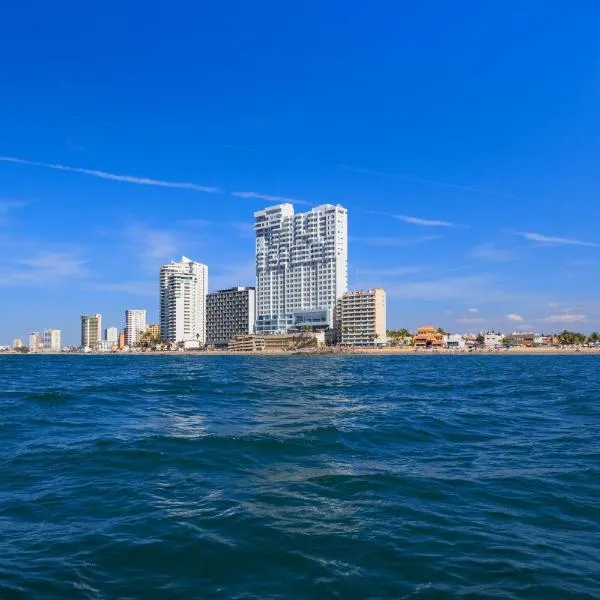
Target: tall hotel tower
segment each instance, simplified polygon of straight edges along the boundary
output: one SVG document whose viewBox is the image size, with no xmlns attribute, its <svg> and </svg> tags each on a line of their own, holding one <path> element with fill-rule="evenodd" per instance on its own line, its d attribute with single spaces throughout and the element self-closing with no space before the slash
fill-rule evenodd
<svg viewBox="0 0 600 600">
<path fill-rule="evenodd" d="M 277 333 L 304 326 L 333 327 L 333 312 L 337 301 L 347 290 L 348 283 L 347 264 L 348 260 L 347 225 L 347 210 L 341 206 L 328 204 L 318 206 L 305 213 L 294 214 L 294 206 L 286 203 L 255 212 L 256 254 L 256 331 L 262 333 Z"/>
<path fill-rule="evenodd" d="M 172 262 L 161 267 L 160 274 L 160 328 L 162 340 L 172 342 L 198 341 L 203 345 L 206 341 L 206 297 L 208 285 L 208 267 L 183 256 L 180 262 Z"/>
</svg>

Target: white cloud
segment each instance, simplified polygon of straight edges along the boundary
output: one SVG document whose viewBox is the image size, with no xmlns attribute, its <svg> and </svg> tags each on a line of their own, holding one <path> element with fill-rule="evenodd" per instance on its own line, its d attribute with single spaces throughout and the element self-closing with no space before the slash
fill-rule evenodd
<svg viewBox="0 0 600 600">
<path fill-rule="evenodd" d="M 554 314 L 539 320 L 542 322 L 551 323 L 578 323 L 587 321 L 587 317 L 582 314 L 570 313 Z"/>
<path fill-rule="evenodd" d="M 525 239 L 543 244 L 566 245 L 572 245 L 592 247 L 598 247 L 600 244 L 569 238 L 550 236 L 533 232 L 519 232 L 516 234 L 525 238 Z"/>
<path fill-rule="evenodd" d="M 418 217 L 403 215 L 392 215 L 395 219 L 414 225 L 428 227 L 456 227 L 455 224 L 448 221 L 432 219 L 427 219 Z"/>
<path fill-rule="evenodd" d="M 250 191 L 243 191 L 239 192 L 231 192 L 231 196 L 247 199 L 260 199 L 268 202 L 281 203 L 289 203 L 303 205 L 308 205 L 312 206 L 312 203 L 303 200 L 287 197 L 276 195 L 263 194 L 261 193 Z"/>
<path fill-rule="evenodd" d="M 509 321 L 516 322 L 521 322 L 524 320 L 523 317 L 515 313 L 510 313 L 506 315 L 506 319 Z"/>
<path fill-rule="evenodd" d="M 118 282 L 114 283 L 108 282 L 90 282 L 86 287 L 93 290 L 101 292 L 114 292 L 146 296 L 156 298 L 158 293 L 158 284 L 156 280 L 142 280 L 144 281 L 124 282 Z"/>
<path fill-rule="evenodd" d="M 479 309 L 477 308 L 468 308 L 467 312 L 470 313 L 478 313 L 479 311 Z"/>
<path fill-rule="evenodd" d="M 490 274 L 480 274 L 462 277 L 443 277 L 420 281 L 401 282 L 386 286 L 388 297 L 409 300 L 436 301 L 446 301 L 453 300 L 487 302 L 492 301 L 500 301 L 508 298 L 513 299 L 514 295 L 507 295 L 499 286 L 497 278 Z"/>
<path fill-rule="evenodd" d="M 497 247 L 497 246 L 491 243 L 485 243 L 474 247 L 470 253 L 470 256 L 477 259 L 493 262 L 506 262 L 515 259 L 514 253 L 506 249 Z"/>
<path fill-rule="evenodd" d="M 456 322 L 460 324 L 472 324 L 481 323 L 485 322 L 485 319 L 480 317 L 461 317 L 463 318 L 458 318 L 457 317 Z"/>
<path fill-rule="evenodd" d="M 161 187 L 184 189 L 200 192 L 209 193 L 222 193 L 222 190 L 216 187 L 205 186 L 187 182 L 175 182 L 160 180 L 149 178 L 115 174 L 102 171 L 69 166 L 51 163 L 46 163 L 4 156 L 0 156 L 0 161 L 15 163 L 46 168 L 50 169 L 84 174 L 103 179 L 136 184 Z"/>
<path fill-rule="evenodd" d="M 28 286 L 51 285 L 62 281 L 81 278 L 89 275 L 86 266 L 86 262 L 71 252 L 63 252 L 41 251 L 29 257 L 15 259 L 0 265 L 0 285 L 9 286 Z"/>
</svg>

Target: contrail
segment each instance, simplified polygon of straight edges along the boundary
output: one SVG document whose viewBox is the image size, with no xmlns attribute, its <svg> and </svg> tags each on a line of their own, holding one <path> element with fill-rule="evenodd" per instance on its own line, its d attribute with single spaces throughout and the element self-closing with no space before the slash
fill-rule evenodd
<svg viewBox="0 0 600 600">
<path fill-rule="evenodd" d="M 199 185 L 194 183 L 184 182 L 174 182 L 134 176 L 114 174 L 98 170 L 94 170 L 51 163 L 46 163 L 4 156 L 0 156 L 0 161 L 9 162 L 58 170 L 84 174 L 104 179 L 135 184 L 171 188 L 186 189 L 206 193 L 224 193 L 220 188 Z"/>
</svg>

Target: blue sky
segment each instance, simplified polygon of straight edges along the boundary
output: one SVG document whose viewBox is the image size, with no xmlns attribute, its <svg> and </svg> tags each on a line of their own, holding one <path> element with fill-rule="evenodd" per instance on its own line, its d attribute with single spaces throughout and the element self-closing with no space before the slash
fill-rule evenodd
<svg viewBox="0 0 600 600">
<path fill-rule="evenodd" d="M 600 4 L 542 1 L 464 2 L 223 2 L 216 3 L 143 1 L 53 2 L 5 2 L 0 9 L 0 252 L 0 344 L 43 327 L 62 327 L 66 342 L 78 342 L 79 314 L 102 312 L 105 324 L 122 326 L 124 308 L 147 308 L 153 321 L 157 313 L 157 275 L 160 264 L 184 254 L 209 265 L 210 289 L 254 283 L 252 213 L 281 197 L 297 200 L 297 209 L 324 202 L 341 203 L 349 209 L 351 287 L 384 286 L 388 293 L 388 326 L 396 327 L 434 323 L 455 331 L 534 329 L 538 331 L 600 329 L 598 264 L 600 259 L 600 108 Z"/>
</svg>

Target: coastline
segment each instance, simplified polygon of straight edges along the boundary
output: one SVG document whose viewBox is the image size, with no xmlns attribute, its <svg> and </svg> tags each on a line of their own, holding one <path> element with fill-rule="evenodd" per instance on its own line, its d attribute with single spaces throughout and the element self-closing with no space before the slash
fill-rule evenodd
<svg viewBox="0 0 600 600">
<path fill-rule="evenodd" d="M 155 356 L 261 356 L 270 357 L 293 356 L 438 356 L 500 356 L 523 355 L 541 356 L 545 355 L 560 356 L 600 355 L 600 347 L 592 348 L 585 347 L 579 348 L 540 347 L 536 348 L 522 347 L 515 347 L 506 349 L 474 350 L 442 349 L 428 350 L 399 346 L 399 347 L 336 349 L 327 348 L 319 350 L 273 351 L 244 351 L 212 350 L 200 351 L 196 350 L 170 351 L 159 350 L 155 351 L 123 352 L 43 352 L 31 353 L 5 352 L 0 354 L 6 356 Z"/>
</svg>

